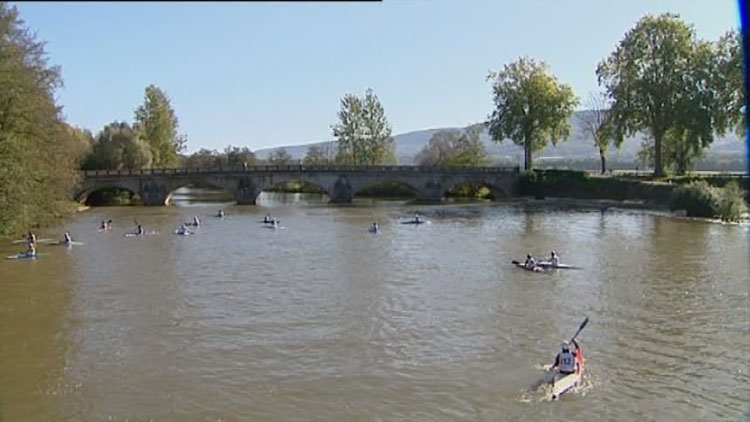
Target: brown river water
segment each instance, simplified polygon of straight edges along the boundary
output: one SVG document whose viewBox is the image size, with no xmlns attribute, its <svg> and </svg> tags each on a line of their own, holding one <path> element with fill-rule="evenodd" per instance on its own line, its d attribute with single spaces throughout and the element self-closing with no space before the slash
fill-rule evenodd
<svg viewBox="0 0 750 422">
<path fill-rule="evenodd" d="M 749 420 L 750 400 L 750 232 L 749 227 L 683 220 L 648 211 L 569 208 L 512 203 L 420 205 L 393 201 L 358 201 L 352 206 L 327 205 L 314 195 L 262 194 L 259 206 L 190 202 L 176 197 L 177 207 L 96 207 L 37 235 L 41 238 L 59 238 L 66 229 L 84 246 L 40 246 L 37 260 L 0 260 L 0 421 L 454 421 L 557 420 L 690 421 Z M 553 402 L 535 386 L 563 340 L 570 338 L 586 316 L 591 320 L 578 338 L 588 357 L 583 386 Z M 553 248 L 560 253 L 562 262 L 580 266 L 583 270 L 555 270 L 539 274 L 515 268 L 510 260 L 522 260 L 528 251 L 543 257 Z M 196 214 L 204 220 L 194 236 L 177 236 L 172 231 Z M 135 217 L 155 235 L 128 238 Z M 281 220 L 281 229 L 269 229 L 259 222 L 267 212 Z M 418 211 L 430 222 L 420 226 L 399 224 Z M 113 218 L 113 231 L 97 232 L 100 220 Z M 0 249 L 7 256 L 21 248 L 6 241 Z M 380 222 L 380 235 L 365 232 L 373 221 Z M 221 207 L 228 213 L 224 220 L 213 216 Z"/>
</svg>

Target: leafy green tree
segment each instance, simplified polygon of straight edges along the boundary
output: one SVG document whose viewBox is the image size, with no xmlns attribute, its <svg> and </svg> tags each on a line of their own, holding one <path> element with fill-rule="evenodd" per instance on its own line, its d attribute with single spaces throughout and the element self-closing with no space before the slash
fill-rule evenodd
<svg viewBox="0 0 750 422">
<path fill-rule="evenodd" d="M 288 165 L 293 164 L 293 159 L 291 155 L 286 151 L 284 147 L 275 149 L 269 154 L 268 161 L 270 164 L 279 165 Z"/>
<path fill-rule="evenodd" d="M 374 165 L 396 163 L 392 130 L 385 116 L 384 109 L 378 98 L 371 89 L 367 89 L 362 99 L 352 94 L 346 94 L 341 101 L 341 109 L 338 113 L 339 123 L 332 126 L 333 135 L 337 141 L 337 161 L 344 164 L 365 165 Z"/>
<path fill-rule="evenodd" d="M 570 118 L 578 101 L 569 85 L 559 83 L 555 77 L 550 74 L 546 63 L 527 58 L 521 58 L 514 62 L 505 65 L 502 71 L 489 73 L 487 80 L 493 80 L 493 96 L 495 107 L 488 122 L 490 135 L 498 143 L 509 137 L 516 144 L 524 147 L 525 157 L 524 169 L 533 169 L 532 154 L 545 148 L 550 141 L 555 145 L 560 140 L 567 139 L 570 134 Z"/>
<path fill-rule="evenodd" d="M 744 113 L 746 97 L 743 75 L 742 54 L 740 32 L 735 29 L 728 32 L 720 38 L 716 44 L 717 69 L 714 75 L 717 79 L 717 83 L 720 96 L 720 107 L 724 107 L 724 112 L 719 116 L 727 118 L 718 122 L 719 126 L 729 125 L 734 127 L 736 133 L 740 139 L 745 139 L 747 124 Z"/>
<path fill-rule="evenodd" d="M 242 147 L 242 148 L 230 145 L 225 148 L 222 155 L 225 161 L 223 165 L 230 168 L 237 168 L 242 167 L 245 165 L 254 165 L 256 162 L 255 154 L 247 147 Z"/>
<path fill-rule="evenodd" d="M 152 159 L 150 148 L 126 122 L 114 122 L 104 127 L 95 139 L 90 154 L 84 162 L 83 168 L 89 170 L 97 169 L 130 170 L 135 170 L 149 167 Z"/>
<path fill-rule="evenodd" d="M 587 109 L 578 114 L 578 118 L 582 124 L 585 132 L 593 139 L 595 147 L 599 150 L 601 169 L 601 174 L 606 173 L 606 157 L 611 141 L 615 141 L 615 145 L 619 148 L 622 142 L 622 138 L 618 138 L 613 139 L 612 132 L 612 126 L 609 118 L 611 114 L 608 102 L 608 97 L 602 93 L 590 93 L 589 97 L 586 103 Z"/>
<path fill-rule="evenodd" d="M 676 14 L 667 13 L 657 16 L 644 16 L 624 37 L 611 55 L 599 63 L 596 72 L 600 82 L 613 100 L 612 111 L 614 134 L 618 139 L 643 130 L 653 139 L 653 153 L 643 154 L 653 157 L 654 175 L 658 177 L 664 175 L 665 164 L 677 164 L 677 169 L 681 172 L 698 156 L 697 152 L 708 146 L 712 142 L 715 131 L 723 132 L 727 117 L 722 108 L 716 80 L 712 75 L 717 71 L 714 51 L 710 44 L 696 40 L 692 27 L 683 22 Z M 665 157 L 665 143 L 670 143 L 671 156 Z"/>
<path fill-rule="evenodd" d="M 149 145 L 152 156 L 152 166 L 157 167 L 170 167 L 176 165 L 179 152 L 185 148 L 186 136 L 178 134 L 178 120 L 172 107 L 169 97 L 159 88 L 150 84 L 145 90 L 144 103 L 136 109 L 134 128 L 142 139 Z"/>
<path fill-rule="evenodd" d="M 70 195 L 79 179 L 77 168 L 81 154 L 88 147 L 81 136 L 63 121 L 61 110 L 55 103 L 55 90 L 62 86 L 59 68 L 48 64 L 43 42 L 37 41 L 32 31 L 25 27 L 15 6 L 0 1 L 0 236 L 23 231 L 34 225 L 41 225 L 71 208 Z"/>
<path fill-rule="evenodd" d="M 198 151 L 190 155 L 185 158 L 184 166 L 188 168 L 197 168 L 201 169 L 219 167 L 221 162 L 221 158 L 217 151 L 203 148 Z"/>
<path fill-rule="evenodd" d="M 442 130 L 435 133 L 427 144 L 420 152 L 417 157 L 419 164 L 425 166 L 451 167 L 483 166 L 488 164 L 488 159 L 485 147 L 480 137 L 484 127 L 482 124 L 472 126 L 464 130 Z"/>
</svg>

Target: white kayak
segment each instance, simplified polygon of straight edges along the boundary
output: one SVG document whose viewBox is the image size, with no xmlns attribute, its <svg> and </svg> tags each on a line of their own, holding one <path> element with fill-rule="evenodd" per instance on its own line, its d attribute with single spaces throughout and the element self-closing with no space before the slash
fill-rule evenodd
<svg viewBox="0 0 750 422">
<path fill-rule="evenodd" d="M 24 252 L 25 253 L 19 253 L 15 255 L 11 255 L 6 257 L 6 259 L 18 260 L 25 259 L 32 259 L 32 260 L 40 256 L 49 255 L 46 253 L 40 253 L 38 252 L 34 255 L 30 255 Z"/>
<path fill-rule="evenodd" d="M 36 243 L 45 243 L 54 241 L 54 239 L 50 239 L 44 238 L 46 239 L 36 239 Z M 18 239 L 20 240 L 14 240 L 12 243 L 14 244 L 27 243 L 30 241 L 27 239 Z"/>
<path fill-rule="evenodd" d="M 537 266 L 545 268 L 560 269 L 581 269 L 581 267 L 574 266 L 565 264 L 560 264 L 554 265 L 550 262 L 540 262 L 536 264 L 538 265 Z"/>
<path fill-rule="evenodd" d="M 139 237 L 147 235 L 154 235 L 158 234 L 157 232 L 153 231 L 149 232 L 146 232 L 142 234 L 134 233 L 126 233 L 122 236 L 129 237 Z"/>
</svg>

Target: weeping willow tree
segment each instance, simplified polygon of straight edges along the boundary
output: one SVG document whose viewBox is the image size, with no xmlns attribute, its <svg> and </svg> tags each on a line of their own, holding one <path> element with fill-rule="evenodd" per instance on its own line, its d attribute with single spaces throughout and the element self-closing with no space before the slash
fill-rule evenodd
<svg viewBox="0 0 750 422">
<path fill-rule="evenodd" d="M 89 145 L 83 131 L 72 128 L 64 122 L 60 107 L 56 105 L 54 95 L 56 89 L 63 86 L 59 67 L 48 64 L 43 42 L 38 41 L 20 18 L 16 7 L 0 2 L 0 236 L 21 232 L 49 221 L 72 207 L 71 197 L 78 178 L 77 168 L 81 157 Z"/>
</svg>

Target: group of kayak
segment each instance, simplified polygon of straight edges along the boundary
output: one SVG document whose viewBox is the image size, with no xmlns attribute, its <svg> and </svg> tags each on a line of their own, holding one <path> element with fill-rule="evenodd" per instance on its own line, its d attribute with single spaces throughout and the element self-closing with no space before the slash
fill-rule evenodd
<svg viewBox="0 0 750 422">
<path fill-rule="evenodd" d="M 72 237 L 69 232 L 64 232 L 62 241 L 56 241 L 52 239 L 37 239 L 36 235 L 31 231 L 29 231 L 24 239 L 14 242 L 15 243 L 26 242 L 26 250 L 22 251 L 15 255 L 7 256 L 7 259 L 35 258 L 38 255 L 37 248 L 38 243 L 44 243 L 54 245 L 65 245 L 69 246 L 76 245 L 80 245 L 83 243 L 73 241 Z"/>
</svg>

